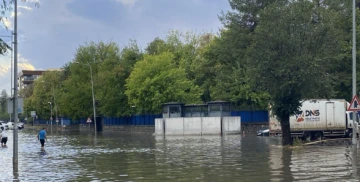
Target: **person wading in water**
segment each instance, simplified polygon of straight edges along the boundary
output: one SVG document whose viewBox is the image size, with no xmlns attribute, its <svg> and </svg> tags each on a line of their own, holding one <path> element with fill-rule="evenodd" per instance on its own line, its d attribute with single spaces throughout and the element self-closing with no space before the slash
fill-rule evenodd
<svg viewBox="0 0 360 182">
<path fill-rule="evenodd" d="M 47 140 L 46 135 L 46 128 L 43 128 L 38 134 L 38 140 L 40 140 L 41 145 L 41 149 L 44 149 L 45 140 Z"/>
<path fill-rule="evenodd" d="M 2 147 L 6 147 L 7 139 L 7 135 L 5 130 L 2 126 L 1 128 L 0 138 L 1 140 L 1 145 Z"/>
</svg>

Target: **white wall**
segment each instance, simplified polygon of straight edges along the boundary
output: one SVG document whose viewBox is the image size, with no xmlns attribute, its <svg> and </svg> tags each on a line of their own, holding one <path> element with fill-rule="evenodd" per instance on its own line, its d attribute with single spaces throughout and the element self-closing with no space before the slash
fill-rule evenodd
<svg viewBox="0 0 360 182">
<path fill-rule="evenodd" d="M 219 117 L 203 117 L 202 120 L 202 133 L 203 135 L 212 134 L 221 134 L 221 118 Z"/>
<path fill-rule="evenodd" d="M 183 135 L 184 133 L 184 119 L 182 118 L 164 118 L 165 120 L 165 135 Z"/>
<path fill-rule="evenodd" d="M 155 121 L 155 134 L 158 135 L 163 135 L 164 133 L 164 123 L 163 118 L 156 118 Z"/>
<path fill-rule="evenodd" d="M 202 118 L 200 117 L 190 117 L 186 118 L 185 116 L 184 121 L 184 135 L 201 135 L 202 133 Z"/>
<path fill-rule="evenodd" d="M 164 135 L 162 134 L 169 135 L 219 135 L 223 132 L 225 134 L 236 134 L 240 133 L 241 129 L 241 117 L 223 117 L 223 126 L 221 127 L 221 117 L 186 117 L 184 118 L 161 118 L 155 119 L 155 135 Z M 165 126 L 165 132 L 162 130 Z M 223 131 L 221 131 L 222 127 Z"/>
<path fill-rule="evenodd" d="M 223 128 L 222 126 L 223 134 L 239 134 L 241 131 L 241 120 L 240 116 L 236 116 L 238 117 L 223 117 L 222 120 Z"/>
</svg>

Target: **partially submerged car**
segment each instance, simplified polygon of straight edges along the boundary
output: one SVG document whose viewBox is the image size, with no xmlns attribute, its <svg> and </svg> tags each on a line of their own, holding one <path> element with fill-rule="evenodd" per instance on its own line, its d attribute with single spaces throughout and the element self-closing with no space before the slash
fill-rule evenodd
<svg viewBox="0 0 360 182">
<path fill-rule="evenodd" d="M 267 129 L 262 129 L 264 130 L 260 130 L 257 132 L 257 136 L 269 136 L 270 132 L 269 131 L 271 130 Z"/>
<path fill-rule="evenodd" d="M 18 124 L 18 129 L 23 129 L 24 127 L 24 123 L 20 122 Z"/>
<path fill-rule="evenodd" d="M 13 122 L 9 122 L 5 124 L 5 129 L 9 130 L 13 130 L 14 128 L 14 123 Z M 18 123 L 18 129 L 23 129 L 24 127 L 24 123 Z"/>
</svg>

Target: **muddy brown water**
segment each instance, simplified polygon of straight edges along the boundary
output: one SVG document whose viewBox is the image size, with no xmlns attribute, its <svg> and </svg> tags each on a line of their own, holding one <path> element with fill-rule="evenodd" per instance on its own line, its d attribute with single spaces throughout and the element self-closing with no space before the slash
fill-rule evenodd
<svg viewBox="0 0 360 182">
<path fill-rule="evenodd" d="M 273 137 L 241 136 L 237 135 L 227 136 L 176 136 L 171 137 L 153 136 L 149 134 L 113 133 L 99 133 L 95 141 L 94 135 L 84 132 L 48 133 L 49 139 L 46 144 L 45 151 L 40 151 L 40 145 L 36 138 L 36 132 L 29 130 L 19 130 L 19 160 L 18 173 L 14 174 L 12 166 L 12 131 L 8 131 L 8 148 L 0 148 L 0 181 L 126 181 L 253 181 L 358 181 L 360 174 L 358 158 L 360 149 L 354 148 L 350 145 L 342 144 L 327 146 L 302 146 L 290 148 L 281 147 L 279 137 Z"/>
</svg>

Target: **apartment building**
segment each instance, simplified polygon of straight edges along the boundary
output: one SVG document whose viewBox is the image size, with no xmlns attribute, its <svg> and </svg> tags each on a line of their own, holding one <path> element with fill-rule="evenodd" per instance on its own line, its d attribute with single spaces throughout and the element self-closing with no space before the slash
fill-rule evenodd
<svg viewBox="0 0 360 182">
<path fill-rule="evenodd" d="M 45 70 L 23 70 L 18 73 L 18 79 L 17 83 L 18 91 L 20 91 L 30 85 L 34 83 L 35 80 L 42 76 L 44 72 L 59 71 L 63 71 L 63 69 L 61 68 L 50 68 Z"/>
<path fill-rule="evenodd" d="M 32 84 L 37 79 L 42 76 L 42 74 L 46 71 L 40 70 L 22 70 L 18 75 L 18 81 L 17 88 L 18 86 L 18 91 L 20 91 L 26 87 Z"/>
</svg>

